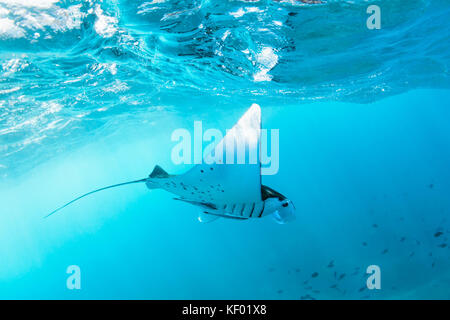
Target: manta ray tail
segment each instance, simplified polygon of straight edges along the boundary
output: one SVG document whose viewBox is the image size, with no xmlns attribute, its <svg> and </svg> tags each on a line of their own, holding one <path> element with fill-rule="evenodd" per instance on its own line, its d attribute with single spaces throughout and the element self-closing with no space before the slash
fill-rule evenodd
<svg viewBox="0 0 450 320">
<path fill-rule="evenodd" d="M 148 179 L 147 178 L 143 178 L 145 179 L 142 179 L 126 182 L 113 185 L 97 189 L 82 195 L 74 199 L 60 207 L 56 209 L 44 217 L 45 218 L 49 217 L 50 216 L 69 205 L 78 200 L 88 195 L 104 190 L 120 186 L 131 184 L 144 182 Z"/>
</svg>

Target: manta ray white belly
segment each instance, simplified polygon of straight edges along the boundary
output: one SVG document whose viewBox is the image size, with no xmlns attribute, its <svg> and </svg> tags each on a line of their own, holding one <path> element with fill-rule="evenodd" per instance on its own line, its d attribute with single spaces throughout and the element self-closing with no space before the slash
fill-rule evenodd
<svg viewBox="0 0 450 320">
<path fill-rule="evenodd" d="M 222 214 L 226 216 L 242 218 L 244 219 L 262 217 L 264 212 L 265 203 L 263 201 L 259 202 L 246 203 L 238 204 L 240 203 L 231 204 L 227 204 L 219 205 L 216 211 L 205 210 L 207 212 L 213 214 Z"/>
<path fill-rule="evenodd" d="M 264 214 L 265 202 L 254 202 L 253 203 L 233 204 L 226 204 L 214 206 L 216 208 L 212 209 L 210 207 L 206 206 L 202 212 L 200 212 L 198 219 L 201 222 L 210 222 L 215 220 L 220 217 L 225 218 L 232 219 L 245 220 L 251 218 L 261 218 Z"/>
</svg>

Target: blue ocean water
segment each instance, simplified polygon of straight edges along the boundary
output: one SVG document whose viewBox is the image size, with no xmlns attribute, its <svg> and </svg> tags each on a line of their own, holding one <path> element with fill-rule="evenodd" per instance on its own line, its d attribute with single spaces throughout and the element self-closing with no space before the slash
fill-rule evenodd
<svg viewBox="0 0 450 320">
<path fill-rule="evenodd" d="M 450 160 L 449 3 L 443 0 L 399 1 L 324 1 L 312 4 L 294 0 L 274 1 L 168 1 L 57 1 L 0 0 L 0 298 L 115 299 L 450 299 L 450 220 Z M 253 102 L 261 105 L 263 128 L 280 130 L 280 162 L 278 174 L 263 177 L 263 182 L 291 198 L 297 208 L 297 220 L 280 226 L 269 218 L 240 221 L 221 219 L 209 224 L 197 223 L 198 208 L 172 199 L 173 195 L 161 190 L 150 191 L 140 184 L 108 190 L 77 202 L 47 220 L 43 216 L 73 197 L 102 186 L 146 177 L 157 163 L 170 173 L 182 173 L 191 166 L 173 164 L 171 133 L 180 127 L 192 130 L 194 121 L 201 120 L 205 127 L 223 130 L 230 128 Z M 367 30 L 367 5 L 376 3 L 381 9 L 381 30 Z M 68 290 L 66 267 L 77 264 L 81 271 L 81 290 Z M 381 290 L 368 290 L 366 267 L 377 264 L 381 271 Z"/>
</svg>

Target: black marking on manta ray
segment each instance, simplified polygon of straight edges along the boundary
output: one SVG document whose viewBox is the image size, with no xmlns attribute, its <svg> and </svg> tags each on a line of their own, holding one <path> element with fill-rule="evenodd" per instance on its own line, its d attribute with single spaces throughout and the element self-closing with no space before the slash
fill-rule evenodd
<svg viewBox="0 0 450 320">
<path fill-rule="evenodd" d="M 253 211 L 254 213 L 255 206 L 255 202 L 253 202 L 251 211 L 249 217 L 252 217 Z"/>
<path fill-rule="evenodd" d="M 260 213 L 258 217 L 261 218 L 265 208 L 265 202 L 263 202 L 263 206 Z"/>
<path fill-rule="evenodd" d="M 148 178 L 144 178 L 142 179 L 136 180 L 117 184 L 108 186 L 106 187 L 100 188 L 84 194 L 74 199 L 60 207 L 56 209 L 44 217 L 45 218 L 49 217 L 50 216 L 69 205 L 76 201 L 89 195 L 97 192 L 112 188 L 130 184 L 146 182 Z"/>
</svg>

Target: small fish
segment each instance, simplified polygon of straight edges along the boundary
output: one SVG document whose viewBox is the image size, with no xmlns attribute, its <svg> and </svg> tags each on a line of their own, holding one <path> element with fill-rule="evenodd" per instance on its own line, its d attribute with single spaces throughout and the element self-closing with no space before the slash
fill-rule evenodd
<svg viewBox="0 0 450 320">
<path fill-rule="evenodd" d="M 334 284 L 329 287 L 332 289 L 333 289 L 337 288 L 337 284 Z"/>
<path fill-rule="evenodd" d="M 339 280 L 341 280 L 347 275 L 344 273 L 340 275 L 338 279 Z"/>
<path fill-rule="evenodd" d="M 312 278 L 316 278 L 319 274 L 318 272 L 314 272 L 311 276 Z"/>
<path fill-rule="evenodd" d="M 276 292 L 279 294 L 283 293 L 283 289 L 282 291 L 281 289 Z"/>
<path fill-rule="evenodd" d="M 409 256 L 410 257 L 414 256 L 415 254 L 415 252 L 411 252 Z"/>
<path fill-rule="evenodd" d="M 443 243 L 444 244 L 441 244 L 437 247 L 443 248 L 447 247 L 447 244 Z"/>
<path fill-rule="evenodd" d="M 360 292 L 361 292 L 365 290 L 366 288 L 367 287 L 362 287 L 357 291 Z"/>
<path fill-rule="evenodd" d="M 320 291 L 318 290 L 314 290 L 311 292 L 318 294 L 320 294 Z"/>
<path fill-rule="evenodd" d="M 308 284 L 309 280 L 305 280 L 303 283 L 304 285 Z"/>
<path fill-rule="evenodd" d="M 400 242 L 404 242 L 406 239 L 406 237 L 401 237 Z"/>
<path fill-rule="evenodd" d="M 334 266 L 334 260 L 331 260 L 328 265 L 327 267 L 329 268 L 333 268 Z"/>
<path fill-rule="evenodd" d="M 378 225 L 377 224 L 373 224 L 372 227 L 374 228 L 378 228 Z"/>
<path fill-rule="evenodd" d="M 386 249 L 382 251 L 384 252 L 380 253 L 383 254 L 383 255 L 387 253 L 388 253 L 388 251 L 390 250 Z"/>
<path fill-rule="evenodd" d="M 295 270 L 296 273 L 299 273 L 300 271 L 299 267 L 298 269 L 297 267 Z"/>
<path fill-rule="evenodd" d="M 367 242 L 362 242 L 362 245 L 366 247 L 367 246 Z"/>
<path fill-rule="evenodd" d="M 435 237 L 437 238 L 438 237 L 444 234 L 442 233 L 444 232 L 439 231 L 435 233 L 434 236 Z"/>
<path fill-rule="evenodd" d="M 433 262 L 431 266 L 432 266 L 433 269 L 435 266 L 435 262 Z"/>
<path fill-rule="evenodd" d="M 312 288 L 312 286 L 307 286 L 309 287 L 305 287 L 305 290 L 311 290 Z"/>
<path fill-rule="evenodd" d="M 429 187 L 431 189 L 435 188 L 434 187 L 434 184 L 430 184 Z"/>
</svg>

